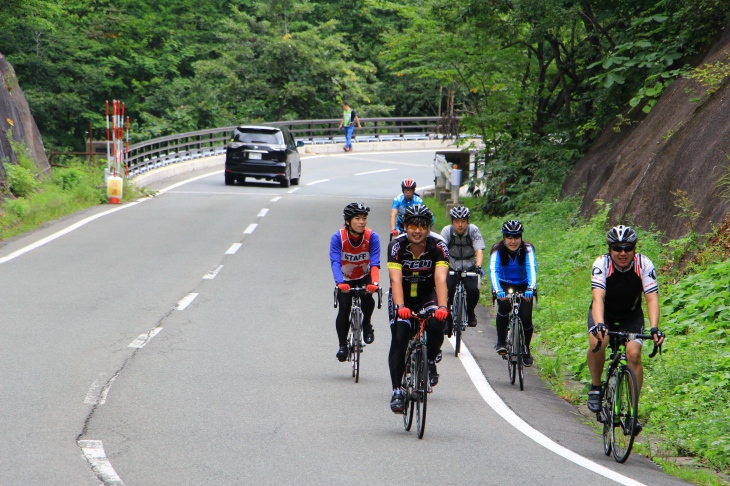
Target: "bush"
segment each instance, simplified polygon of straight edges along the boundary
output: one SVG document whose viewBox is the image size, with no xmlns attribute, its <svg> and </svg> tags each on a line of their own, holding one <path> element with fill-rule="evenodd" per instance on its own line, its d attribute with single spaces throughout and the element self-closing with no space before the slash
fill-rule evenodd
<svg viewBox="0 0 730 486">
<path fill-rule="evenodd" d="M 11 193 L 17 197 L 25 197 L 37 191 L 41 185 L 35 175 L 28 169 L 20 165 L 12 164 L 4 164 L 5 169 L 6 169 L 8 185 Z"/>
</svg>

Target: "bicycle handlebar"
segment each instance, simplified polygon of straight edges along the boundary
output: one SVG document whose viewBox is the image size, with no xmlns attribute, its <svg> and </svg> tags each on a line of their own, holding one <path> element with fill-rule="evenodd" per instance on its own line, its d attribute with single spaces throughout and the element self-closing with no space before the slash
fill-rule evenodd
<svg viewBox="0 0 730 486">
<path fill-rule="evenodd" d="M 626 331 L 605 331 L 609 336 L 624 337 L 628 340 L 643 339 L 651 339 L 653 343 L 653 336 L 650 334 L 630 333 Z M 661 354 L 662 345 L 654 343 L 653 349 L 648 358 L 653 358 L 657 353 Z M 597 340 L 597 346 L 591 350 L 595 353 L 601 349 L 602 345 L 602 340 L 596 336 Z M 661 337 L 665 337 L 663 333 L 661 333 Z"/>
<path fill-rule="evenodd" d="M 348 293 L 355 295 L 360 296 L 366 295 L 371 293 L 366 290 L 366 287 L 351 287 Z M 374 293 L 376 293 L 378 297 L 377 309 L 382 308 L 382 288 L 378 286 L 378 290 Z M 340 291 L 338 287 L 335 287 L 334 292 L 334 308 L 337 308 L 338 301 L 337 298 Z"/>
<path fill-rule="evenodd" d="M 481 274 L 476 272 L 459 271 L 449 270 L 448 274 L 452 276 L 455 275 L 459 276 L 463 278 L 468 277 L 481 277 Z"/>
</svg>

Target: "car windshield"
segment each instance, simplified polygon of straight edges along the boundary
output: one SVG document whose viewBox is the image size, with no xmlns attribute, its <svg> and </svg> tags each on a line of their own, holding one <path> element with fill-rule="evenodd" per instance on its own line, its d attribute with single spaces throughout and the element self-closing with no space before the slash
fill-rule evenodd
<svg viewBox="0 0 730 486">
<path fill-rule="evenodd" d="M 281 131 L 268 129 L 250 129 L 248 128 L 244 130 L 237 130 L 234 136 L 234 141 L 248 143 L 279 144 L 284 144 L 284 139 Z"/>
</svg>

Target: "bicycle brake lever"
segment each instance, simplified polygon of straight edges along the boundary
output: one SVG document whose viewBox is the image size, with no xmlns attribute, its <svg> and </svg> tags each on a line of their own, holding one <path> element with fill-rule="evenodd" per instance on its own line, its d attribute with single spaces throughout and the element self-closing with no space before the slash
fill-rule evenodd
<svg viewBox="0 0 730 486">
<path fill-rule="evenodd" d="M 593 349 L 592 350 L 593 353 L 595 353 L 599 351 L 602 345 L 602 341 L 599 339 L 598 338 L 596 347 Z"/>
</svg>

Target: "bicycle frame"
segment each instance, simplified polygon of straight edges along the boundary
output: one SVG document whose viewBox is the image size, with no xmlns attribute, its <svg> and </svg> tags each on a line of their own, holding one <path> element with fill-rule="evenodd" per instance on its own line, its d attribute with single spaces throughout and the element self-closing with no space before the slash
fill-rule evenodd
<svg viewBox="0 0 730 486">
<path fill-rule="evenodd" d="M 518 378 L 520 390 L 524 391 L 524 372 L 523 368 L 524 342 L 524 331 L 519 312 L 524 294 L 519 292 L 509 292 L 508 297 L 511 309 L 509 315 L 509 320 L 507 340 L 507 354 L 503 355 L 503 359 L 507 360 L 508 371 L 510 382 L 513 385 Z"/>
<path fill-rule="evenodd" d="M 360 353 L 362 352 L 364 345 L 362 341 L 362 324 L 364 316 L 361 305 L 361 298 L 363 295 L 370 294 L 365 287 L 352 287 L 349 292 L 352 296 L 352 301 L 349 319 L 350 327 L 348 334 L 348 354 L 347 361 L 352 362 L 352 376 L 357 384 L 359 382 L 360 364 Z M 382 288 L 377 289 L 378 301 L 377 306 L 379 310 L 382 306 Z M 334 307 L 337 308 L 338 302 L 339 288 L 335 287 L 334 298 Z"/>
<path fill-rule="evenodd" d="M 425 431 L 425 426 L 428 394 L 432 392 L 430 382 L 426 343 L 427 339 L 426 324 L 427 320 L 433 316 L 434 310 L 430 309 L 416 313 L 412 312 L 411 319 L 416 319 L 418 323 L 417 331 L 408 344 L 406 355 L 406 363 L 403 384 L 405 401 L 403 413 L 404 427 L 407 432 L 411 429 L 415 409 L 417 424 L 418 439 L 422 439 Z"/>
</svg>

